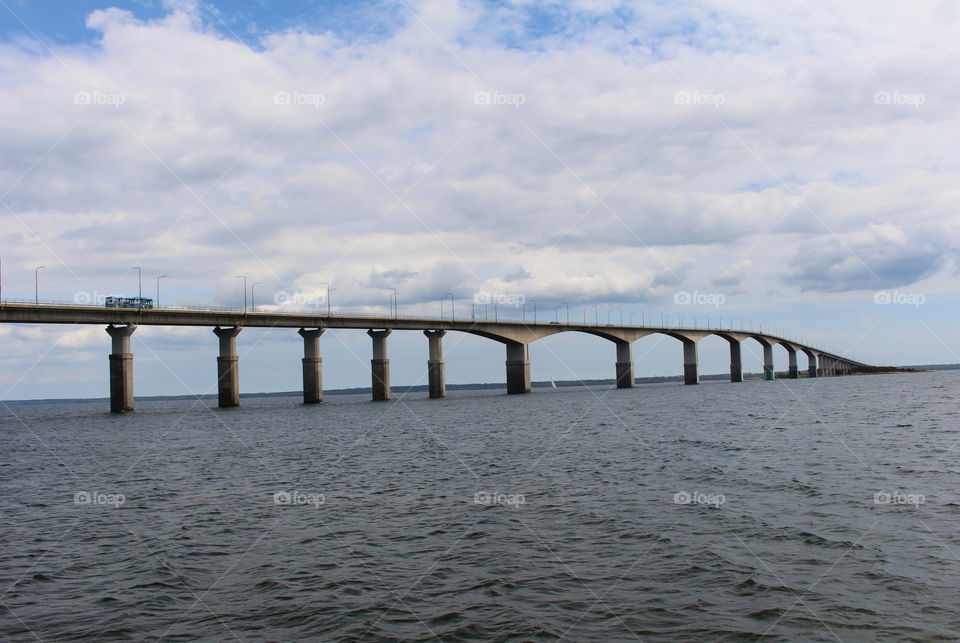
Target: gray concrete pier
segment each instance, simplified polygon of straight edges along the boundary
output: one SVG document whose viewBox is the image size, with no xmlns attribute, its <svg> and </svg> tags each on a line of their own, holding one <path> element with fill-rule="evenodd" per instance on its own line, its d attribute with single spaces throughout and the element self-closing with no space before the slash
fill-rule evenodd
<svg viewBox="0 0 960 643">
<path fill-rule="evenodd" d="M 376 401 L 391 400 L 390 380 L 390 367 L 387 349 L 387 337 L 392 333 L 390 329 L 376 331 L 371 329 L 366 332 L 372 338 L 373 346 L 373 355 L 371 361 L 372 389 L 372 400 Z"/>
<path fill-rule="evenodd" d="M 322 359 L 320 355 L 319 339 L 325 328 L 308 329 L 300 328 L 298 332 L 304 339 L 304 356 L 302 360 L 303 382 L 303 404 L 316 404 L 323 402 L 322 373 Z"/>
<path fill-rule="evenodd" d="M 797 350 L 791 346 L 784 345 L 784 346 L 788 353 L 788 377 L 791 379 L 799 379 L 799 372 L 797 358 Z"/>
<path fill-rule="evenodd" d="M 243 328 L 238 326 L 225 328 L 217 326 L 213 330 L 219 339 L 218 374 L 218 401 L 219 407 L 224 408 L 239 406 L 239 384 L 238 357 L 236 347 L 236 337 Z"/>
<path fill-rule="evenodd" d="M 112 340 L 112 348 L 109 357 L 110 399 L 110 410 L 114 413 L 120 413 L 133 411 L 134 396 L 133 381 L 133 356 L 130 346 L 130 337 L 136 329 L 136 325 L 130 323 L 129 325 L 119 326 L 110 325 L 106 329 Z"/>
<path fill-rule="evenodd" d="M 817 370 L 817 356 L 813 352 L 808 349 L 803 349 L 803 350 L 807 357 L 808 361 L 808 365 L 807 374 L 808 378 L 816 378 L 818 373 Z"/>
<path fill-rule="evenodd" d="M 506 343 L 506 360 L 507 394 L 522 394 L 531 392 L 531 385 L 530 364 L 528 356 L 528 345 L 521 343 Z"/>
<path fill-rule="evenodd" d="M 617 341 L 616 346 L 617 357 L 616 366 L 616 384 L 617 388 L 631 388 L 635 386 L 634 365 L 632 358 L 632 343 L 624 341 Z"/>
<path fill-rule="evenodd" d="M 776 376 L 774 367 L 773 352 L 773 345 L 769 343 L 763 343 L 763 364 L 764 380 L 774 380 Z"/>
<path fill-rule="evenodd" d="M 442 330 L 424 330 L 423 333 L 428 339 L 429 344 L 428 365 L 428 372 L 429 394 L 429 398 L 441 398 L 445 397 L 445 366 L 443 355 L 442 339 L 447 331 Z"/>
<path fill-rule="evenodd" d="M 697 342 L 689 339 L 683 339 L 683 346 L 684 368 L 684 383 L 687 385 L 699 384 L 698 359 Z"/>
<path fill-rule="evenodd" d="M 740 341 L 729 339 L 730 349 L 730 382 L 743 382 L 742 353 L 742 347 Z"/>
</svg>

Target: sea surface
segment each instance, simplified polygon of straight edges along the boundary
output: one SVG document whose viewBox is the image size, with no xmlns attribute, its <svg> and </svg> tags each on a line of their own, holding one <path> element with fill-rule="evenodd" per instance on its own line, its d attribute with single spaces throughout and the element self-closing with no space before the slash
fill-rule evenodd
<svg viewBox="0 0 960 643">
<path fill-rule="evenodd" d="M 0 639 L 6 641 L 263 641 L 328 640 L 359 641 L 952 641 L 960 639 L 960 371 L 767 381 L 643 385 L 631 390 L 553 388 L 515 397 L 495 391 L 456 391 L 443 401 L 412 394 L 391 402 L 370 403 L 362 396 L 330 396 L 323 406 L 305 407 L 295 398 L 248 398 L 239 409 L 215 410 L 212 400 L 139 402 L 136 413 L 112 417 L 98 402 L 0 406 Z"/>
</svg>

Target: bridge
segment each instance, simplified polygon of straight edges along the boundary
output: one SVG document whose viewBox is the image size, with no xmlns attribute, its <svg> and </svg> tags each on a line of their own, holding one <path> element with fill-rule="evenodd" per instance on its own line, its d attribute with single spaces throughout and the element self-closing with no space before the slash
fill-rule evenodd
<svg viewBox="0 0 960 643">
<path fill-rule="evenodd" d="M 721 337 L 730 344 L 730 382 L 743 382 L 741 343 L 749 339 L 758 342 L 763 350 L 764 379 L 775 379 L 773 347 L 779 343 L 788 353 L 788 378 L 799 378 L 797 352 L 806 354 L 808 378 L 844 374 L 868 368 L 866 364 L 769 333 L 730 328 L 615 325 L 594 323 L 504 321 L 474 318 L 466 319 L 346 314 L 318 314 L 298 312 L 261 312 L 175 308 L 127 309 L 88 305 L 1 303 L 0 322 L 24 324 L 101 324 L 112 339 L 109 367 L 111 412 L 133 411 L 133 360 L 130 337 L 139 325 L 211 327 L 220 343 L 217 362 L 219 407 L 239 406 L 239 369 L 236 339 L 244 327 L 296 328 L 304 341 L 303 374 L 303 403 L 310 404 L 323 402 L 320 337 L 326 329 L 366 329 L 372 341 L 371 375 L 373 400 L 391 399 L 388 338 L 393 330 L 422 331 L 428 340 L 428 377 L 430 398 L 445 397 L 445 368 L 442 339 L 447 331 L 466 332 L 505 344 L 507 392 L 514 395 L 531 392 L 529 343 L 562 332 L 582 332 L 611 341 L 615 346 L 615 372 L 617 388 L 630 388 L 635 385 L 632 343 L 651 334 L 663 334 L 678 340 L 682 346 L 684 384 L 699 384 L 698 342 L 709 334 Z"/>
</svg>

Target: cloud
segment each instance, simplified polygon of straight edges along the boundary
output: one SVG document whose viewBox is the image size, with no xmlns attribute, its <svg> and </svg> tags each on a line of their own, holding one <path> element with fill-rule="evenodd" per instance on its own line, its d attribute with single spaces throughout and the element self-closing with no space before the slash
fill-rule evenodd
<svg viewBox="0 0 960 643">
<path fill-rule="evenodd" d="M 5 264 L 25 275 L 37 263 L 59 264 L 46 278 L 68 298 L 73 289 L 129 290 L 128 265 L 168 275 L 170 300 L 238 305 L 237 273 L 265 283 L 264 292 L 319 292 L 332 282 L 339 306 L 378 306 L 386 288 L 398 288 L 403 306 L 430 305 L 448 291 L 466 299 L 479 290 L 517 290 L 534 299 L 588 303 L 667 299 L 674 289 L 712 283 L 756 299 L 784 288 L 803 294 L 905 285 L 939 267 L 957 208 L 956 119 L 954 14 L 924 9 L 811 2 L 794 8 L 720 1 L 688 5 L 669 3 L 578 4 L 430 2 L 385 17 L 386 30 L 355 43 L 345 33 L 306 26 L 260 33 L 256 42 L 240 42 L 191 2 L 169 2 L 166 16 L 145 22 L 128 11 L 106 8 L 90 13 L 86 24 L 100 33 L 98 41 L 48 52 L 6 42 L 0 72 L 0 174 L 4 187 L 2 222 Z M 785 244 L 779 256 L 762 251 L 773 241 Z"/>
<path fill-rule="evenodd" d="M 907 230 L 892 224 L 871 224 L 863 231 L 841 235 L 817 243 L 805 242 L 798 249 L 791 268 L 786 272 L 785 281 L 804 290 L 820 290 L 829 292 L 900 287 L 915 283 L 940 267 L 950 257 L 956 257 L 954 245 L 949 237 L 944 237 L 935 230 Z"/>
</svg>

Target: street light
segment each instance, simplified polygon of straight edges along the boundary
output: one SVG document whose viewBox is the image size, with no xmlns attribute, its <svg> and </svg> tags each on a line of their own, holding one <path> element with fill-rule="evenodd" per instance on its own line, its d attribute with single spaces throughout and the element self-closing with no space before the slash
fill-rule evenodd
<svg viewBox="0 0 960 643">
<path fill-rule="evenodd" d="M 531 304 L 533 307 L 534 324 L 537 320 L 537 316 L 536 301 L 531 300 L 529 301 L 524 301 L 521 306 L 522 314 L 522 319 L 525 324 L 525 320 L 526 322 L 525 316 L 525 312 L 527 304 Z"/>
<path fill-rule="evenodd" d="M 254 290 L 256 285 L 262 285 L 262 282 L 256 282 L 250 286 L 251 294 L 251 304 L 252 312 L 256 312 L 255 297 Z"/>
<path fill-rule="evenodd" d="M 565 308 L 566 318 L 566 324 L 569 325 L 569 306 L 567 303 L 563 303 L 555 308 L 555 321 L 559 322 L 558 313 L 561 308 Z"/>
<path fill-rule="evenodd" d="M 138 303 L 137 308 L 139 309 L 142 305 L 142 272 L 140 267 L 131 267 L 130 270 L 137 270 L 138 274 Z"/>
<path fill-rule="evenodd" d="M 391 296 L 392 310 L 394 315 L 394 319 L 397 319 L 398 315 L 398 290 L 394 288 L 390 288 L 387 290 L 392 290 L 393 292 Z"/>
<path fill-rule="evenodd" d="M 619 311 L 620 319 L 620 326 L 623 326 L 622 321 L 622 308 L 618 308 L 614 309 L 608 310 L 608 319 L 607 326 L 612 325 L 610 321 L 610 317 L 611 313 L 615 311 Z"/>
<path fill-rule="evenodd" d="M 595 313 L 595 325 L 599 327 L 598 314 L 598 306 L 594 305 L 589 306 L 585 306 L 583 309 L 584 319 L 584 324 L 587 325 L 587 310 L 593 309 Z"/>
<path fill-rule="evenodd" d="M 35 304 L 39 304 L 38 293 L 38 276 L 39 270 L 47 266 L 43 265 L 35 268 Z"/>
<path fill-rule="evenodd" d="M 246 313 L 247 307 L 247 279 L 246 275 L 236 275 L 235 278 L 243 278 L 243 289 L 244 299 L 243 312 Z"/>
<path fill-rule="evenodd" d="M 449 297 L 451 302 L 451 321 L 455 321 L 454 300 L 454 294 L 448 293 L 441 297 L 440 304 L 440 315 L 443 319 L 443 304 L 445 299 Z"/>
<path fill-rule="evenodd" d="M 328 318 L 331 313 L 330 295 L 331 291 L 336 289 L 331 289 L 329 282 L 318 282 L 322 285 L 326 285 L 326 295 L 327 313 Z"/>
<path fill-rule="evenodd" d="M 633 324 L 632 317 L 634 313 L 640 313 L 641 315 L 641 326 L 644 325 L 643 316 L 643 311 L 637 310 L 633 310 L 635 311 L 630 311 L 629 316 L 629 322 L 632 327 Z"/>
<path fill-rule="evenodd" d="M 159 275 L 156 279 L 156 307 L 159 308 L 160 306 L 160 279 L 167 277 L 167 275 Z"/>
</svg>

